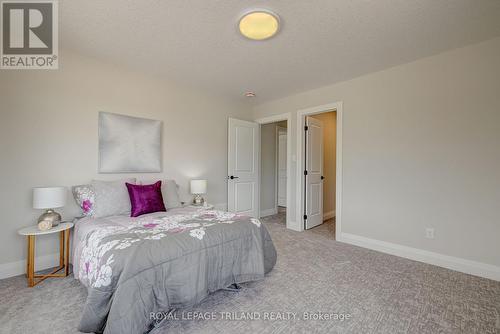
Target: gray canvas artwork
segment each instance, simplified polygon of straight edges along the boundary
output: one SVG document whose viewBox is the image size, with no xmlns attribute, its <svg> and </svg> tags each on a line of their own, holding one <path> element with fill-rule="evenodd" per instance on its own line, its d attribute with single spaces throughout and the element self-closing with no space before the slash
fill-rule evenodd
<svg viewBox="0 0 500 334">
<path fill-rule="evenodd" d="M 104 112 L 99 112 L 99 119 L 98 129 L 99 137 L 99 173 L 116 173 L 161 172 L 161 121 L 139 118 L 128 116 Z"/>
</svg>

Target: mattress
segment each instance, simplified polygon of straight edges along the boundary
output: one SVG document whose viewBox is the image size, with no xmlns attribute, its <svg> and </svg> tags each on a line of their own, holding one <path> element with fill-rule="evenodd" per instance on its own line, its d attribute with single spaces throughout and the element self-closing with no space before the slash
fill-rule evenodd
<svg viewBox="0 0 500 334">
<path fill-rule="evenodd" d="M 210 293 L 237 283 L 260 280 L 275 266 L 277 256 L 275 248 L 266 227 L 257 219 L 232 213 L 201 208 L 185 207 L 137 217 L 115 216 L 97 219 L 86 217 L 76 222 L 73 240 L 73 263 L 74 277 L 87 287 L 88 295 L 79 328 L 82 332 L 127 333 L 143 333 L 151 329 L 153 322 L 149 315 L 158 312 L 166 312 L 173 308 L 186 308 L 200 302 Z"/>
</svg>

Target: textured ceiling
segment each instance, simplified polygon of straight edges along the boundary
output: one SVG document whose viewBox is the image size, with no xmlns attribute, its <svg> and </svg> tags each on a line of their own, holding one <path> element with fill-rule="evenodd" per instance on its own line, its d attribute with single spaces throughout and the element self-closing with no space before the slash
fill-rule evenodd
<svg viewBox="0 0 500 334">
<path fill-rule="evenodd" d="M 252 100 L 258 103 L 326 85 L 465 45 L 500 36 L 500 0 L 279 0 L 257 1 L 215 0 L 65 0 L 59 2 L 61 47 L 161 76 L 184 85 L 191 85 L 215 94 L 244 99 L 243 93 L 249 89 L 258 95 Z M 238 34 L 236 25 L 241 13 L 251 8 L 268 8 L 280 15 L 282 26 L 280 33 L 272 39 L 260 42 L 247 40 Z"/>
</svg>

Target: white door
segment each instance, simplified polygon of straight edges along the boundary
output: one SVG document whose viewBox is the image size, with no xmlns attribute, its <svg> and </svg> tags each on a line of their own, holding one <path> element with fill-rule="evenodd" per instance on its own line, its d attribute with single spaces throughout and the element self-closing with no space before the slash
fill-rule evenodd
<svg viewBox="0 0 500 334">
<path fill-rule="evenodd" d="M 258 218 L 259 206 L 259 182 L 258 178 L 260 147 L 260 126 L 256 123 L 229 118 L 228 141 L 228 211 L 242 214 Z"/>
<path fill-rule="evenodd" d="M 305 228 L 309 229 L 323 223 L 323 138 L 323 125 L 321 121 L 311 117 L 306 117 L 306 156 L 306 173 L 305 177 L 306 191 L 305 210 L 307 218 L 305 220 Z"/>
<path fill-rule="evenodd" d="M 287 128 L 277 127 L 277 134 L 278 138 L 277 141 L 278 145 L 277 146 L 278 151 L 277 154 L 277 188 L 278 206 L 286 207 L 286 198 L 287 190 L 286 192 L 287 178 Z"/>
</svg>

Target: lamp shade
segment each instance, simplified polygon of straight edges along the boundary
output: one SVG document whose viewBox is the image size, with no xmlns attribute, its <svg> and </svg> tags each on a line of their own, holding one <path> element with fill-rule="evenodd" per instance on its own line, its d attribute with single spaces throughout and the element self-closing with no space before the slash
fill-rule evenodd
<svg viewBox="0 0 500 334">
<path fill-rule="evenodd" d="M 207 180 L 191 180 L 190 183 L 191 194 L 205 194 L 207 191 Z"/>
<path fill-rule="evenodd" d="M 33 188 L 33 208 L 38 209 L 50 209 L 62 207 L 66 204 L 66 199 L 67 191 L 65 187 L 42 187 L 38 188 Z"/>
</svg>

